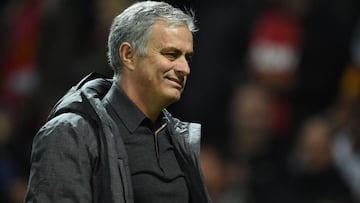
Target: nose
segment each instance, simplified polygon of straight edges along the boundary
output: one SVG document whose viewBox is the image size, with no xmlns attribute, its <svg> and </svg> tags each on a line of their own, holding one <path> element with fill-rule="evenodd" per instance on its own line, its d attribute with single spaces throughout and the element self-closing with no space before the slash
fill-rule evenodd
<svg viewBox="0 0 360 203">
<path fill-rule="evenodd" d="M 185 56 L 181 56 L 183 57 L 178 58 L 178 61 L 174 68 L 176 72 L 180 72 L 185 76 L 189 75 L 190 73 L 190 67 L 188 62 Z"/>
</svg>

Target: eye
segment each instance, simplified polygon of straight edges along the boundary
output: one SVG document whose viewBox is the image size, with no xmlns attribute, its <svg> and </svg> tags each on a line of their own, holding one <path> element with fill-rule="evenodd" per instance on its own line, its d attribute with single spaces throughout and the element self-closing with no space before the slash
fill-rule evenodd
<svg viewBox="0 0 360 203">
<path fill-rule="evenodd" d="M 173 61 L 177 59 L 178 55 L 177 54 L 172 52 L 167 52 L 169 53 L 165 53 L 163 54 L 168 60 Z"/>
</svg>

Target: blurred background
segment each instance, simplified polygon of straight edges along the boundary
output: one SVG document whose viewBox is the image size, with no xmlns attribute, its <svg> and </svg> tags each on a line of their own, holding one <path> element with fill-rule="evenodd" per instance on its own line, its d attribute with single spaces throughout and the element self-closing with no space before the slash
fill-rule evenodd
<svg viewBox="0 0 360 203">
<path fill-rule="evenodd" d="M 214 203 L 360 203 L 360 0 L 206 0 L 175 0 L 168 3 L 185 10 L 194 10 L 199 30 L 195 35 L 194 49 L 196 54 L 191 64 L 191 74 L 181 101 L 171 106 L 169 110 L 180 119 L 203 123 L 203 131 L 201 160 L 207 186 Z M 112 78 L 112 72 L 107 64 L 106 49 L 108 31 L 113 17 L 135 1 L 127 0 L 1 0 L 0 5 L 0 189 L 0 203 L 21 203 L 24 195 L 29 171 L 29 163 L 32 139 L 45 120 L 52 106 L 68 89 L 91 71 L 95 71 Z"/>
</svg>

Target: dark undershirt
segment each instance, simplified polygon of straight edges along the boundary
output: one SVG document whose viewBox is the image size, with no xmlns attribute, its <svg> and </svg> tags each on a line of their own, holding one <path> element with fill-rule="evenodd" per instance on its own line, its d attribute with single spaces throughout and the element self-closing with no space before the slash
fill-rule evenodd
<svg viewBox="0 0 360 203">
<path fill-rule="evenodd" d="M 167 128 L 167 124 L 164 120 L 160 119 L 154 124 L 142 113 L 118 87 L 113 85 L 109 92 L 104 99 L 110 115 L 118 125 L 128 156 L 133 188 L 134 200 L 135 203 L 169 203 L 189 203 L 189 192 L 185 180 L 184 175 L 180 168 L 174 153 L 174 149 L 171 143 Z"/>
</svg>

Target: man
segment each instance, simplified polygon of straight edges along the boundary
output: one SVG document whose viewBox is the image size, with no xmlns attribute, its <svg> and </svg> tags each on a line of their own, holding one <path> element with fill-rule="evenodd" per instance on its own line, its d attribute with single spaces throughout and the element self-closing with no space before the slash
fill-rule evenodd
<svg viewBox="0 0 360 203">
<path fill-rule="evenodd" d="M 153 203 L 166 202 L 193 203 L 210 202 L 204 183 L 199 163 L 200 128 L 199 124 L 181 122 L 164 109 L 169 105 L 179 100 L 190 71 L 188 61 L 193 54 L 193 39 L 192 34 L 195 30 L 194 21 L 192 17 L 166 3 L 147 1 L 133 4 L 114 19 L 108 39 L 108 52 L 109 62 L 114 71 L 114 80 L 102 78 L 95 74 L 91 74 L 70 90 L 55 106 L 46 124 L 40 129 L 33 142 L 30 177 L 25 202 L 102 202 L 106 203 L 141 202 Z"/>
</svg>

